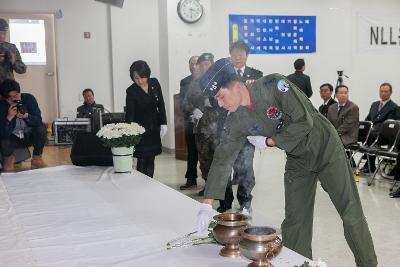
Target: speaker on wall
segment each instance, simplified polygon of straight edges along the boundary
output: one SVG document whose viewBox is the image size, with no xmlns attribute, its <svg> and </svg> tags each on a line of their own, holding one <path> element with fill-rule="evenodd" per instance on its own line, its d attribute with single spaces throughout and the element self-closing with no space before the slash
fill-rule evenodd
<svg viewBox="0 0 400 267">
<path fill-rule="evenodd" d="M 113 6 L 116 6 L 122 8 L 123 6 L 124 0 L 94 0 L 96 1 L 105 3 L 109 4 Z"/>
</svg>

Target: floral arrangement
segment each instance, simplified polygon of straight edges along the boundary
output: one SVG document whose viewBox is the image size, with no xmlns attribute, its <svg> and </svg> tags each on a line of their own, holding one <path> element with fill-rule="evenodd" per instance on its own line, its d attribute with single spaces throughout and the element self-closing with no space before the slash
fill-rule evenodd
<svg viewBox="0 0 400 267">
<path fill-rule="evenodd" d="M 144 127 L 143 127 L 136 123 L 113 123 L 104 125 L 96 134 L 102 141 L 106 147 L 131 147 L 136 145 L 139 143 L 141 136 L 145 131 Z"/>
</svg>

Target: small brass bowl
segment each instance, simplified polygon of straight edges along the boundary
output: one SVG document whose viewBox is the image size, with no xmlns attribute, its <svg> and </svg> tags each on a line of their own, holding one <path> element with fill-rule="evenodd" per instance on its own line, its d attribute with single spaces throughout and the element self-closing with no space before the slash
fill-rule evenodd
<svg viewBox="0 0 400 267">
<path fill-rule="evenodd" d="M 242 234 L 241 233 L 242 238 L 239 244 L 239 248 L 242 255 L 247 258 L 253 261 L 246 267 L 269 267 L 273 266 L 269 261 L 280 253 L 283 245 L 281 240 L 278 236 L 282 231 L 279 229 L 268 227 L 261 227 L 253 226 L 255 227 L 250 227 L 244 230 Z"/>
<path fill-rule="evenodd" d="M 238 245 L 241 238 L 240 233 L 248 226 L 248 222 L 250 217 L 246 215 L 234 213 L 223 213 L 213 217 L 217 224 L 213 229 L 213 233 L 214 237 L 219 243 L 224 245 L 219 254 L 220 255 L 226 257 L 230 257 L 234 258 L 240 256 L 239 246 Z"/>
</svg>

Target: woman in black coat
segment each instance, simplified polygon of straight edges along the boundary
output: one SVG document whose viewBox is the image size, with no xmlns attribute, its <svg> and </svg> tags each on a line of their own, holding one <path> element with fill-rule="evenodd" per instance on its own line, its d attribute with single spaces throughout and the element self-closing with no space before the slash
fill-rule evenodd
<svg viewBox="0 0 400 267">
<path fill-rule="evenodd" d="M 134 157 L 138 158 L 137 165 L 137 170 L 145 174 L 150 177 L 153 177 L 154 171 L 154 164 L 155 156 L 161 154 L 161 138 L 167 133 L 167 125 L 165 107 L 160 84 L 156 78 L 150 78 L 151 70 L 145 61 L 140 60 L 133 62 L 130 68 L 130 76 L 134 83 L 126 89 L 126 122 L 135 122 L 144 127 L 145 131 L 139 144 L 135 146 Z"/>
</svg>

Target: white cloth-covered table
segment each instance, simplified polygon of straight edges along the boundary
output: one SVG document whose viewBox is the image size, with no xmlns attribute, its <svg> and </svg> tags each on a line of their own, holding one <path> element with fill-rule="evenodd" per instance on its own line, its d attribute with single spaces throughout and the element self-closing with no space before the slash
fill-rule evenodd
<svg viewBox="0 0 400 267">
<path fill-rule="evenodd" d="M 62 166 L 12 174 L 2 174 L 0 181 L 0 266 L 10 267 L 19 266 L 132 266 L 183 266 L 231 266 L 245 266 L 250 262 L 245 259 L 231 259 L 217 256 L 221 247 L 216 245 L 204 245 L 166 250 L 165 243 L 195 230 L 197 212 L 199 208 L 198 202 L 164 185 L 137 172 L 130 174 L 113 174 L 113 168 Z M 284 247 L 278 258 L 274 260 L 275 266 L 290 267 L 304 262 L 305 258 Z"/>
</svg>

